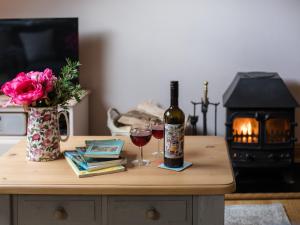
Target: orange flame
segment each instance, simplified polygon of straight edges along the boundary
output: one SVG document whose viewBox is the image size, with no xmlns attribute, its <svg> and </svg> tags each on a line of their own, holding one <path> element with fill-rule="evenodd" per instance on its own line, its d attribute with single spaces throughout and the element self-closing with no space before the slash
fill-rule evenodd
<svg viewBox="0 0 300 225">
<path fill-rule="evenodd" d="M 242 124 L 240 130 L 241 130 L 243 135 L 248 135 L 246 134 L 251 135 L 252 135 L 252 126 L 250 122 L 250 121 L 246 124 Z"/>
<path fill-rule="evenodd" d="M 234 140 L 235 142 L 248 143 L 256 143 L 258 142 L 258 138 L 256 136 L 258 135 L 259 129 L 259 124 L 257 120 L 253 118 L 235 118 L 233 122 L 233 135 L 236 135 L 236 138 Z"/>
</svg>

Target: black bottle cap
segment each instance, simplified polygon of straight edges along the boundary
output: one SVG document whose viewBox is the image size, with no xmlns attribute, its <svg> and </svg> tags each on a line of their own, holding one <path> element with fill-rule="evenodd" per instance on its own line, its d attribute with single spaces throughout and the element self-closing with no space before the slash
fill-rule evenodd
<svg viewBox="0 0 300 225">
<path fill-rule="evenodd" d="M 178 81 L 171 81 L 170 85 L 172 89 L 173 88 L 178 88 Z"/>
</svg>

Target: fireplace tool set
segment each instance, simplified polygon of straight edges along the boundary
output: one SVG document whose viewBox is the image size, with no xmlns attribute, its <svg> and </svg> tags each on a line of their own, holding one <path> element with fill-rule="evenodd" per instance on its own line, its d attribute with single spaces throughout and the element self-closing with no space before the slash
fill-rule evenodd
<svg viewBox="0 0 300 225">
<path fill-rule="evenodd" d="M 204 83 L 204 92 L 200 102 L 191 101 L 191 102 L 193 105 L 193 115 L 189 115 L 189 119 L 191 124 L 192 130 L 192 135 L 197 135 L 197 127 L 198 117 L 196 114 L 196 109 L 197 105 L 201 105 L 201 109 L 203 120 L 203 130 L 202 135 L 207 136 L 207 114 L 209 106 L 210 105 L 214 106 L 214 134 L 216 137 L 217 133 L 217 108 L 220 103 L 213 103 L 209 101 L 208 94 L 208 83 L 206 80 Z"/>
</svg>

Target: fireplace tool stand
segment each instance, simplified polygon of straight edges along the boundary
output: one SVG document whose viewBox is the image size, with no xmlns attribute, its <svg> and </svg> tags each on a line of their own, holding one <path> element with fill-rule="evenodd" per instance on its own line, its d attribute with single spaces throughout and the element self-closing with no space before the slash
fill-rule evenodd
<svg viewBox="0 0 300 225">
<path fill-rule="evenodd" d="M 213 103 L 209 101 L 208 96 L 208 83 L 206 80 L 204 83 L 204 94 L 200 102 L 191 101 L 191 102 L 193 105 L 193 115 L 189 115 L 190 122 L 192 127 L 192 133 L 193 135 L 197 135 L 197 128 L 198 116 L 196 116 L 196 109 L 197 105 L 201 105 L 201 111 L 203 115 L 203 131 L 202 135 L 207 136 L 207 114 L 209 105 L 215 106 L 214 107 L 214 135 L 217 136 L 217 108 L 220 103 Z"/>
</svg>

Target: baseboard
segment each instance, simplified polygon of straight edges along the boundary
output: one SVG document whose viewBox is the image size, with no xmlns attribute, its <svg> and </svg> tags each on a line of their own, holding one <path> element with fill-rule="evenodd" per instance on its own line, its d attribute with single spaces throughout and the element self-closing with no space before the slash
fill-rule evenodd
<svg viewBox="0 0 300 225">
<path fill-rule="evenodd" d="M 283 200 L 292 199 L 300 199 L 300 192 L 292 192 L 288 193 L 239 193 L 225 194 L 225 200 L 229 201 L 230 200 L 274 200 L 285 199 Z"/>
</svg>

